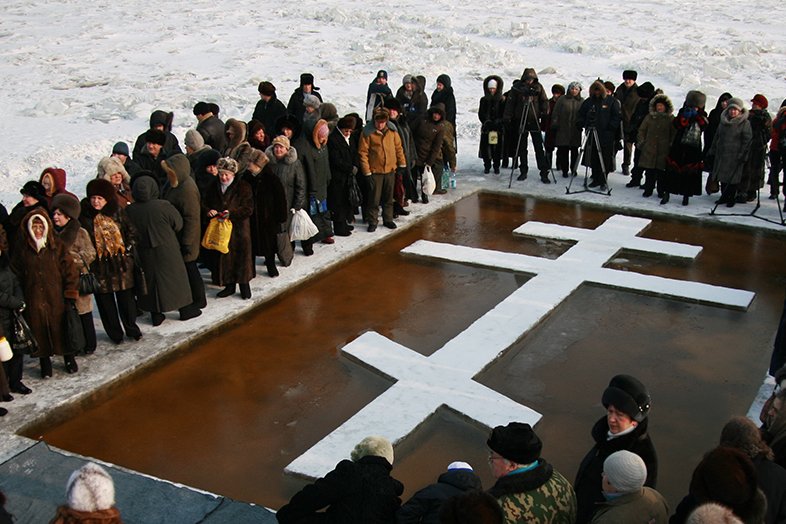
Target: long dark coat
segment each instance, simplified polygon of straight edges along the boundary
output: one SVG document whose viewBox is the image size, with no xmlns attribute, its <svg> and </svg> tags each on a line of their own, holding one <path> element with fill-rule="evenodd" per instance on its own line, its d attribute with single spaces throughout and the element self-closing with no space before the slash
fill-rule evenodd
<svg viewBox="0 0 786 524">
<path fill-rule="evenodd" d="M 98 212 L 91 206 L 88 198 L 84 198 L 81 202 L 81 213 L 79 219 L 82 226 L 88 233 L 95 249 L 96 244 L 95 240 L 94 219 L 99 213 L 110 218 L 118 225 L 126 251 L 125 255 L 119 255 L 112 257 L 101 257 L 97 256 L 91 265 L 91 270 L 97 277 L 99 284 L 98 293 L 108 293 L 130 289 L 134 288 L 134 266 L 133 247 L 137 233 L 129 221 L 124 209 L 120 208 L 116 200 L 112 199 Z"/>
<path fill-rule="evenodd" d="M 282 524 L 328 523 L 343 524 L 395 524 L 395 514 L 401 503 L 400 496 L 403 491 L 403 484 L 389 475 L 393 467 L 384 458 L 375 456 L 364 456 L 356 462 L 344 460 L 337 464 L 336 468 L 324 477 L 309 485 L 293 496 L 289 503 L 282 507 L 277 513 L 278 522 Z M 321 520 L 317 512 L 327 507 Z"/>
<path fill-rule="evenodd" d="M 287 113 L 287 109 L 274 93 L 268 102 L 261 99 L 257 102 L 252 118 L 263 124 L 266 135 L 273 135 L 275 131 L 275 125 L 279 118 L 284 117 Z"/>
<path fill-rule="evenodd" d="M 288 209 L 300 210 L 306 206 L 306 186 L 305 175 L 302 165 L 299 160 L 297 150 L 291 147 L 285 156 L 280 160 L 276 159 L 271 145 L 265 152 L 269 162 L 270 169 L 280 180 L 284 189 L 287 206 Z M 288 233 L 293 214 L 288 213 L 285 231 Z"/>
<path fill-rule="evenodd" d="M 164 186 L 162 194 L 164 199 L 168 201 L 176 208 L 183 220 L 183 227 L 178 236 L 184 262 L 192 262 L 198 258 L 201 239 L 200 222 L 201 218 L 200 197 L 199 191 L 195 181 L 190 177 L 190 165 L 188 159 L 183 155 L 175 155 L 168 160 L 168 164 L 172 165 L 172 170 L 167 172 L 167 182 Z"/>
<path fill-rule="evenodd" d="M 297 87 L 290 97 L 286 108 L 289 115 L 293 115 L 298 122 L 302 122 L 305 113 L 304 100 L 304 95 L 302 87 Z M 318 87 L 312 85 L 312 90 L 311 94 L 317 97 L 321 103 L 323 100 Z"/>
<path fill-rule="evenodd" d="M 294 145 L 298 153 L 298 157 L 302 164 L 306 179 L 307 197 L 306 203 L 309 207 L 312 197 L 320 202 L 327 200 L 327 192 L 331 177 L 329 155 L 327 146 L 317 147 L 316 124 L 313 128 L 304 124 L 303 132 Z M 312 213 L 309 209 L 309 214 L 313 222 L 319 229 L 319 233 L 309 240 L 315 242 L 333 235 L 329 208 L 327 212 L 320 212 Z"/>
<path fill-rule="evenodd" d="M 566 94 L 558 99 L 554 107 L 551 117 L 551 127 L 555 132 L 555 145 L 559 147 L 568 147 L 577 148 L 582 145 L 581 141 L 582 137 L 581 129 L 576 124 L 579 110 L 584 101 L 580 94 L 574 98 L 571 94 Z"/>
<path fill-rule="evenodd" d="M 437 77 L 437 82 L 443 83 L 444 88 L 440 91 L 435 89 L 431 97 L 431 107 L 441 102 L 445 108 L 445 118 L 455 126 L 457 110 L 456 109 L 456 102 L 451 80 L 449 76 L 445 74 L 443 74 Z"/>
<path fill-rule="evenodd" d="M 503 80 L 498 75 L 490 75 L 484 79 L 483 84 L 484 96 L 479 100 L 478 116 L 481 126 L 481 131 L 478 158 L 501 159 L 504 149 L 504 131 L 503 116 L 505 104 L 505 100 L 502 94 L 504 86 Z M 498 141 L 496 145 L 489 145 L 488 140 L 490 131 L 496 131 L 498 135 Z M 490 95 L 488 85 L 491 80 L 495 80 L 497 85 L 497 89 L 494 95 Z"/>
<path fill-rule="evenodd" d="M 520 131 L 519 126 L 524 115 L 528 108 L 530 109 L 527 115 L 526 122 L 522 122 L 525 131 L 539 131 L 539 123 L 544 115 L 548 114 L 548 98 L 543 87 L 539 82 L 534 69 L 526 68 L 520 79 L 513 82 L 513 88 L 509 93 L 505 104 L 504 115 L 504 120 L 510 124 L 517 132 L 508 135 L 511 140 L 513 134 L 517 138 Z M 527 84 L 526 80 L 530 78 L 534 79 L 531 83 Z M 512 147 L 516 147 L 515 142 Z"/>
<path fill-rule="evenodd" d="M 6 253 L 0 254 L 0 335 L 8 337 L 10 343 L 13 324 L 13 311 L 21 307 L 24 303 L 24 297 L 22 288 L 17 277 L 10 267 L 10 260 Z"/>
<path fill-rule="evenodd" d="M 748 111 L 743 108 L 739 115 L 733 119 L 728 117 L 728 108 L 722 113 L 720 124 L 708 154 L 714 157 L 714 164 L 712 172 L 719 182 L 727 184 L 738 184 L 742 177 L 742 170 L 749 157 L 752 138 L 751 126 L 748 120 Z"/>
<path fill-rule="evenodd" d="M 328 206 L 331 211 L 333 220 L 337 222 L 345 221 L 351 216 L 348 192 L 348 181 L 353 175 L 353 170 L 357 155 L 357 150 L 352 147 L 352 143 L 345 139 L 340 130 L 336 128 L 330 134 L 328 138 L 328 151 L 331 179 L 328 189 Z"/>
<path fill-rule="evenodd" d="M 278 253 L 277 244 L 277 236 L 286 226 L 289 208 L 287 204 L 285 191 L 283 185 L 268 164 L 256 176 L 247 170 L 239 176 L 251 186 L 253 193 L 254 211 L 250 220 L 253 250 L 253 255 L 266 256 L 266 263 L 271 263 L 274 255 Z"/>
<path fill-rule="evenodd" d="M 445 472 L 438 477 L 438 481 L 416 492 L 400 509 L 397 515 L 397 524 L 439 524 L 439 513 L 443 503 L 449 498 L 460 495 L 468 491 L 482 491 L 482 485 L 480 480 L 473 470 L 459 469 Z"/>
<path fill-rule="evenodd" d="M 603 463 L 608 456 L 617 451 L 626 450 L 639 455 L 647 465 L 647 477 L 645 485 L 652 488 L 656 487 L 658 468 L 658 464 L 656 452 L 648 433 L 648 419 L 644 419 L 632 432 L 610 440 L 607 437 L 609 429 L 605 415 L 593 426 L 591 434 L 595 444 L 583 459 L 579 467 L 574 484 L 577 500 L 578 510 L 576 524 L 584 524 L 590 521 L 598 503 L 603 501 L 601 482 L 601 477 L 603 470 Z"/>
<path fill-rule="evenodd" d="M 395 97 L 401 105 L 403 112 L 410 123 L 420 119 L 425 115 L 428 108 L 428 97 L 421 89 L 417 81 L 413 80 L 414 87 L 412 93 L 408 96 L 406 90 L 403 85 L 398 88 Z"/>
<path fill-rule="evenodd" d="M 236 176 L 234 180 L 223 194 L 219 179 L 207 189 L 202 205 L 204 215 L 212 209 L 220 212 L 224 210 L 229 210 L 229 218 L 232 222 L 232 230 L 229 246 L 229 252 L 225 254 L 219 253 L 217 266 L 213 274 L 213 283 L 218 285 L 243 284 L 247 283 L 256 276 L 252 253 L 252 245 L 250 219 L 254 209 L 253 190 L 247 182 Z"/>
<path fill-rule="evenodd" d="M 138 297 L 137 304 L 143 311 L 164 312 L 177 310 L 191 303 L 192 299 L 185 265 L 177 237 L 183 226 L 183 220 L 176 208 L 169 201 L 158 199 L 158 188 L 151 177 L 141 177 L 134 183 L 133 192 L 135 202 L 127 207 L 126 211 L 137 232 L 137 248 L 139 260 L 144 270 L 148 294 Z"/>
<path fill-rule="evenodd" d="M 96 252 L 89 235 L 86 230 L 82 227 L 78 220 L 71 219 L 62 230 L 58 231 L 55 226 L 55 233 L 63 243 L 77 268 L 80 274 L 89 272 L 90 264 L 95 260 Z M 76 300 L 76 308 L 79 314 L 84 314 L 92 311 L 93 299 L 92 294 L 88 295 L 80 295 Z"/>
<path fill-rule="evenodd" d="M 687 143 L 683 143 L 683 138 L 694 123 L 703 131 L 707 124 L 706 112 L 702 109 L 683 107 L 679 111 L 672 123 L 676 130 L 667 159 L 667 168 L 669 192 L 689 196 L 702 194 L 702 186 L 703 154 L 701 144 L 696 147 Z"/>
<path fill-rule="evenodd" d="M 646 169 L 666 170 L 666 161 L 676 130 L 672 124 L 673 118 L 673 105 L 667 95 L 656 95 L 650 101 L 650 112 L 643 120 L 637 133 L 636 146 L 640 151 L 639 167 Z M 666 109 L 664 113 L 658 113 L 654 107 L 659 103 L 663 103 Z"/>
<path fill-rule="evenodd" d="M 63 243 L 54 235 L 53 226 L 48 216 L 41 209 L 30 211 L 22 221 L 17 237 L 19 241 L 12 257 L 12 268 L 18 277 L 22 286 L 27 306 L 24 313 L 37 343 L 37 350 L 32 356 L 43 357 L 72 353 L 65 343 L 64 333 L 65 299 L 75 300 L 78 296 L 79 272 Z M 28 223 L 36 216 L 41 217 L 45 225 L 46 246 L 36 253 L 35 244 L 28 230 Z"/>
<path fill-rule="evenodd" d="M 738 191 L 753 194 L 764 185 L 765 160 L 767 156 L 768 146 L 771 138 L 772 126 L 772 119 L 770 115 L 766 110 L 760 109 L 750 109 L 748 121 L 751 126 L 752 137 L 749 156 L 743 168 L 743 174 Z"/>
<path fill-rule="evenodd" d="M 718 99 L 715 108 L 711 110 L 707 118 L 707 124 L 704 129 L 703 141 L 704 141 L 703 151 L 704 157 L 704 165 L 703 167 L 705 171 L 711 172 L 715 160 L 707 154 L 711 146 L 720 123 L 720 118 L 724 109 L 723 102 L 731 99 L 732 95 L 725 91 Z"/>
<path fill-rule="evenodd" d="M 610 172 L 613 160 L 615 143 L 620 126 L 621 116 L 619 102 L 612 96 L 606 96 L 605 88 L 601 82 L 595 81 L 590 87 L 590 97 L 585 100 L 580 107 L 576 123 L 578 127 L 587 130 L 594 128 L 597 132 L 601 148 L 603 163 L 606 173 Z M 594 169 L 600 169 L 600 158 L 593 141 L 589 141 L 586 152 L 582 156 L 582 165 L 588 166 Z M 593 144 L 591 150 L 589 144 Z"/>
</svg>

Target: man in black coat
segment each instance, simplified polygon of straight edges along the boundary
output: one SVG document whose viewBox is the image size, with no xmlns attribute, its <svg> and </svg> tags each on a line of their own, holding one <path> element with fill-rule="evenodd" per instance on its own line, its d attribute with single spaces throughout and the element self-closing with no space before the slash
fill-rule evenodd
<svg viewBox="0 0 786 524">
<path fill-rule="evenodd" d="M 549 168 L 545 154 L 543 140 L 539 124 L 543 117 L 548 114 L 548 100 L 543 86 L 539 83 L 537 74 L 533 68 L 526 68 L 523 73 L 521 79 L 514 82 L 504 109 L 503 118 L 506 129 L 510 130 L 508 137 L 514 144 L 520 143 L 518 152 L 512 151 L 515 165 L 515 157 L 519 157 L 519 164 L 520 174 L 517 180 L 526 180 L 528 168 L 527 151 L 527 133 L 531 137 L 536 158 L 537 165 L 542 183 L 549 184 Z"/>
<path fill-rule="evenodd" d="M 283 103 L 276 97 L 276 87 L 270 82 L 264 81 L 259 84 L 258 89 L 260 95 L 260 99 L 257 103 L 252 118 L 263 124 L 266 135 L 274 136 L 276 122 L 279 118 L 283 117 L 287 114 L 287 110 Z"/>
<path fill-rule="evenodd" d="M 436 524 L 440 522 L 439 516 L 443 503 L 448 499 L 469 492 L 482 490 L 482 482 L 467 462 L 453 462 L 448 466 L 447 471 L 440 475 L 437 482 L 420 490 L 406 503 L 400 509 L 397 515 L 397 524 Z"/>
<path fill-rule="evenodd" d="M 198 102 L 194 107 L 193 112 L 198 121 L 197 129 L 203 137 L 206 144 L 219 151 L 224 151 L 226 148 L 225 123 L 218 118 L 217 114 L 217 106 L 203 102 Z"/>
<path fill-rule="evenodd" d="M 587 140 L 585 148 L 582 154 L 582 165 L 592 168 L 592 181 L 589 187 L 593 188 L 598 187 L 602 192 L 607 190 L 607 175 L 611 170 L 613 159 L 615 143 L 621 120 L 620 105 L 613 96 L 607 96 L 605 85 L 600 80 L 596 80 L 590 87 L 589 91 L 590 95 L 583 103 L 579 110 L 576 125 L 590 135 Z M 595 131 L 600 145 L 599 151 L 595 139 Z"/>
<path fill-rule="evenodd" d="M 579 467 L 574 485 L 577 501 L 577 517 L 576 524 L 585 524 L 590 522 L 599 502 L 603 502 L 602 482 L 603 464 L 606 458 L 616 451 L 625 450 L 635 453 L 643 459 L 647 470 L 646 487 L 656 488 L 658 465 L 655 449 L 647 431 L 650 405 L 650 397 L 645 386 L 634 377 L 627 375 L 618 375 L 612 378 L 602 397 L 602 403 L 607 410 L 606 415 L 597 421 L 590 432 L 595 443 L 582 461 Z"/>
<path fill-rule="evenodd" d="M 323 100 L 318 87 L 314 86 L 314 78 L 313 74 L 307 73 L 300 74 L 300 86 L 294 91 L 289 100 L 287 107 L 288 114 L 294 116 L 297 122 L 302 122 L 305 111 L 304 100 L 304 95 L 309 94 L 316 96 L 321 104 Z"/>
<path fill-rule="evenodd" d="M 134 160 L 140 167 L 142 171 L 148 171 L 154 174 L 158 183 L 159 189 L 162 188 L 167 179 L 166 174 L 161 165 L 161 161 L 165 160 L 168 156 L 164 148 L 166 141 L 166 136 L 163 131 L 155 129 L 150 129 L 145 134 L 145 148 L 135 155 Z M 140 176 L 141 171 L 132 177 L 131 182 L 132 187 L 134 181 Z"/>
<path fill-rule="evenodd" d="M 348 195 L 348 181 L 358 172 L 355 163 L 357 156 L 357 149 L 350 138 L 355 125 L 355 118 L 345 117 L 338 121 L 336 127 L 330 134 L 328 138 L 328 148 L 331 176 L 328 188 L 328 206 L 332 214 L 334 233 L 338 236 L 351 236 L 351 230 L 347 220 L 352 217 Z"/>
<path fill-rule="evenodd" d="M 166 112 L 162 110 L 156 110 L 151 113 L 149 124 L 149 129 L 157 129 L 165 133 L 166 139 L 163 147 L 167 156 L 182 153 L 177 137 L 171 132 L 174 116 L 174 112 Z M 138 136 L 134 146 L 133 152 L 134 156 L 142 152 L 146 144 L 145 135 L 146 137 L 146 131 Z M 127 167 L 127 170 L 131 176 L 135 175 Z"/>
</svg>

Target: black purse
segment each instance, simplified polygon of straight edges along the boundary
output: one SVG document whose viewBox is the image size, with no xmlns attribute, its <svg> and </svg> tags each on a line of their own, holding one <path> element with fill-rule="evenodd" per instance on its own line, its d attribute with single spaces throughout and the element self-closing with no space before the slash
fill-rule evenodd
<svg viewBox="0 0 786 524">
<path fill-rule="evenodd" d="M 21 312 L 15 310 L 13 313 L 13 323 L 12 346 L 15 352 L 21 353 L 34 354 L 37 350 L 37 343 L 27 322 Z"/>
<path fill-rule="evenodd" d="M 351 174 L 347 179 L 347 184 L 348 198 L 350 206 L 354 208 L 359 207 L 362 203 L 363 197 L 359 185 L 355 176 Z"/>
<path fill-rule="evenodd" d="M 134 272 L 134 287 L 135 295 L 138 297 L 146 296 L 148 294 L 148 290 L 145 272 L 140 261 L 135 248 L 132 252 L 131 260 L 134 266 L 133 270 Z"/>
<path fill-rule="evenodd" d="M 64 321 L 66 341 L 66 346 L 71 354 L 79 353 L 83 352 L 86 346 L 86 341 L 80 317 L 73 303 L 67 303 L 65 308 Z"/>
<path fill-rule="evenodd" d="M 91 272 L 83 257 L 80 254 L 83 264 L 83 268 L 86 272 L 80 273 L 79 284 L 79 294 L 84 296 L 96 293 L 99 289 L 99 281 L 95 274 Z"/>
</svg>

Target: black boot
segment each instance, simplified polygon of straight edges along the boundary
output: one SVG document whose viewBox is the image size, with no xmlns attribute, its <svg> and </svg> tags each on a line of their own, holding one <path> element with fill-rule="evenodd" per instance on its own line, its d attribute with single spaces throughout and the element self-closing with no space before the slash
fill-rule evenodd
<svg viewBox="0 0 786 524">
<path fill-rule="evenodd" d="M 429 202 L 428 194 L 427 196 L 423 191 L 421 194 L 421 202 L 424 204 L 430 203 Z"/>
<path fill-rule="evenodd" d="M 217 298 L 224 298 L 232 295 L 235 294 L 236 290 L 236 284 L 233 283 L 228 285 L 221 291 L 219 291 L 216 295 Z"/>
<path fill-rule="evenodd" d="M 41 377 L 43 378 L 52 377 L 52 363 L 50 357 L 41 357 L 39 359 L 41 371 Z"/>
<path fill-rule="evenodd" d="M 68 374 L 75 374 L 78 370 L 78 366 L 74 356 L 72 355 L 65 355 L 64 358 L 65 368 Z"/>
<path fill-rule="evenodd" d="M 396 215 L 399 216 L 407 216 L 411 213 L 410 212 L 406 210 L 401 206 L 397 203 L 394 203 L 394 219 Z"/>
<path fill-rule="evenodd" d="M 682 200 L 682 204 L 683 206 L 687 206 L 689 203 L 689 197 L 688 195 L 684 195 Z"/>
<path fill-rule="evenodd" d="M 267 272 L 270 277 L 275 277 L 279 276 L 279 273 L 276 266 L 275 262 L 271 262 L 273 263 L 266 263 Z"/>
<path fill-rule="evenodd" d="M 192 304 L 179 309 L 180 321 L 186 321 L 195 318 L 201 315 L 202 313 L 201 309 L 194 304 Z"/>
<path fill-rule="evenodd" d="M 304 256 L 309 256 L 313 255 L 313 246 L 311 242 L 309 241 L 302 241 L 301 243 L 303 251 Z"/>
<path fill-rule="evenodd" d="M 665 192 L 660 202 L 661 205 L 664 205 L 668 203 L 670 198 L 670 193 L 666 192 Z"/>
<path fill-rule="evenodd" d="M 239 285 L 241 297 L 243 299 L 249 299 L 251 298 L 251 294 L 250 285 L 247 283 Z"/>
<path fill-rule="evenodd" d="M 158 326 L 163 323 L 165 319 L 165 315 L 159 312 L 151 312 L 151 320 L 153 327 Z"/>
</svg>

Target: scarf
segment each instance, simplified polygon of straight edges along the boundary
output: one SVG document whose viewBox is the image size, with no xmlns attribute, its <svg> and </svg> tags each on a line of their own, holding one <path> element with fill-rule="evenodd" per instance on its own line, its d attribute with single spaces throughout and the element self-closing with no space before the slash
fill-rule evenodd
<svg viewBox="0 0 786 524">
<path fill-rule="evenodd" d="M 125 254 L 126 251 L 121 232 L 117 223 L 111 218 L 99 213 L 94 217 L 94 234 L 97 258 L 107 258 Z"/>
</svg>

